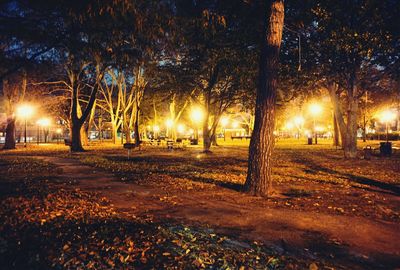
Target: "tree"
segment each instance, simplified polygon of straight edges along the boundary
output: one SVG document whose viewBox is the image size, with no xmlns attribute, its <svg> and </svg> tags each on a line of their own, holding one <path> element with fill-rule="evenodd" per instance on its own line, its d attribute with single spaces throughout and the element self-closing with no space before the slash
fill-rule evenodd
<svg viewBox="0 0 400 270">
<path fill-rule="evenodd" d="M 361 0 L 359 1 L 311 1 L 310 11 L 313 17 L 304 27 L 307 37 L 303 47 L 304 56 L 303 71 L 313 76 L 315 84 L 318 88 L 326 89 L 331 98 L 342 141 L 342 145 L 345 157 L 354 159 L 357 155 L 357 134 L 360 99 L 369 88 L 375 88 L 376 83 L 382 79 L 382 75 L 388 71 L 388 67 L 397 62 L 396 57 L 392 57 L 391 63 L 387 63 L 382 55 L 393 53 L 393 45 L 398 38 L 386 23 L 387 20 L 392 21 L 400 7 L 395 1 L 371 1 Z M 371 76 L 374 72 L 375 74 L 372 81 Z"/>
<path fill-rule="evenodd" d="M 16 110 L 15 106 L 19 103 L 24 101 L 26 91 L 27 83 L 27 75 L 24 71 L 20 77 L 15 74 L 7 79 L 3 80 L 2 91 L 3 96 L 5 100 L 5 108 L 7 121 L 6 128 L 5 145 L 4 143 L 3 149 L 16 149 L 15 137 L 16 117 Z"/>
<path fill-rule="evenodd" d="M 271 174 L 272 162 L 271 158 L 274 145 L 274 136 L 273 134 L 275 122 L 275 107 L 277 87 L 277 77 L 279 62 L 279 52 L 282 39 L 282 34 L 284 22 L 284 5 L 283 0 L 271 0 L 259 5 L 262 12 L 262 23 L 263 25 L 260 45 L 259 68 L 254 128 L 250 143 L 248 169 L 245 188 L 250 194 L 265 196 L 269 194 L 271 186 Z"/>
</svg>

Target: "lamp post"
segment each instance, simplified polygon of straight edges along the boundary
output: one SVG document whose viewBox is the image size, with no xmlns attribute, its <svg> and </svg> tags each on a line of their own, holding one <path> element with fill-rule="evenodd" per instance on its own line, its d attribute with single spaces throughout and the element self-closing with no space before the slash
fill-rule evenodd
<svg viewBox="0 0 400 270">
<path fill-rule="evenodd" d="M 167 119 L 165 123 L 166 125 L 167 130 L 166 131 L 166 136 L 168 139 L 170 134 L 171 128 L 172 128 L 174 123 L 172 119 Z"/>
<path fill-rule="evenodd" d="M 191 114 L 191 119 L 195 127 L 195 131 L 194 138 L 198 143 L 198 125 L 202 120 L 203 122 L 204 114 L 204 113 L 202 109 L 198 107 L 196 107 L 192 109 Z"/>
<path fill-rule="evenodd" d="M 229 121 L 230 120 L 226 117 L 222 117 L 220 121 L 223 131 L 223 136 L 225 142 L 226 140 L 226 127 Z"/>
<path fill-rule="evenodd" d="M 46 118 L 42 118 L 37 121 L 38 129 L 38 136 L 37 143 L 39 146 L 40 140 L 40 127 L 42 127 L 44 132 L 45 140 L 44 138 L 45 144 L 47 141 L 47 135 L 45 130 L 44 129 L 49 126 L 50 126 L 50 122 L 51 123 L 50 119 Z"/>
<path fill-rule="evenodd" d="M 389 124 L 396 118 L 396 114 L 392 111 L 388 110 L 384 111 L 380 114 L 381 121 L 385 123 L 386 127 L 386 142 L 381 142 L 380 145 L 380 151 L 381 155 L 386 156 L 391 156 L 392 152 L 392 145 L 389 141 Z"/>
<path fill-rule="evenodd" d="M 298 133 L 297 136 L 299 140 L 300 138 L 300 130 L 302 127 L 304 123 L 304 118 L 301 116 L 297 116 L 294 118 L 294 122 L 297 128 Z"/>
<path fill-rule="evenodd" d="M 389 123 L 395 119 L 396 118 L 396 114 L 393 112 L 389 110 L 388 110 L 381 112 L 381 118 L 382 122 L 384 122 L 386 126 L 386 140 L 387 144 L 389 142 L 388 138 L 389 130 Z"/>
<path fill-rule="evenodd" d="M 158 139 L 158 134 L 160 130 L 159 126 L 158 125 L 154 125 L 153 128 L 154 138 L 157 139 Z"/>
<path fill-rule="evenodd" d="M 61 128 L 57 128 L 56 132 L 57 134 L 57 144 L 59 144 L 62 131 L 62 129 Z"/>
<path fill-rule="evenodd" d="M 183 135 L 183 134 L 185 131 L 185 126 L 182 124 L 178 124 L 177 126 L 177 130 L 179 134 Z"/>
<path fill-rule="evenodd" d="M 28 117 L 31 117 L 34 111 L 33 107 L 32 106 L 27 104 L 23 104 L 17 108 L 17 113 L 20 117 L 24 119 L 24 147 L 27 147 L 27 121 Z"/>
<path fill-rule="evenodd" d="M 317 139 L 316 122 L 316 116 L 320 114 L 322 111 L 322 106 L 316 103 L 312 103 L 314 104 L 311 104 L 309 110 L 310 108 L 310 113 L 312 114 L 313 118 L 313 128 L 315 139 L 315 144 L 317 144 Z"/>
</svg>

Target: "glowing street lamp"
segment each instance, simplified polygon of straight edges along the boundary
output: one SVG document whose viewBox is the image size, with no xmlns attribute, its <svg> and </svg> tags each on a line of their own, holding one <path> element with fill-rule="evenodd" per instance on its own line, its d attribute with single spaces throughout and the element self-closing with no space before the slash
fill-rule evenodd
<svg viewBox="0 0 400 270">
<path fill-rule="evenodd" d="M 152 129 L 153 127 L 154 138 L 157 139 L 158 139 L 158 134 L 160 130 L 160 127 L 157 125 L 153 125 Z"/>
<path fill-rule="evenodd" d="M 233 121 L 232 124 L 232 128 L 236 129 L 237 128 L 239 127 L 239 123 L 237 121 Z"/>
<path fill-rule="evenodd" d="M 220 122 L 222 127 L 226 127 L 229 122 L 229 119 L 226 117 L 221 117 L 221 118 Z"/>
<path fill-rule="evenodd" d="M 222 127 L 223 131 L 224 142 L 226 139 L 226 127 L 229 122 L 229 119 L 228 118 L 223 116 L 222 118 L 221 116 L 220 123 Z"/>
<path fill-rule="evenodd" d="M 293 128 L 293 123 L 292 122 L 288 122 L 285 124 L 285 128 L 288 130 L 294 129 Z"/>
<path fill-rule="evenodd" d="M 300 129 L 303 125 L 304 123 L 304 118 L 301 116 L 297 116 L 294 118 L 294 122 L 296 126 L 296 127 Z"/>
<path fill-rule="evenodd" d="M 172 119 L 168 118 L 165 122 L 166 128 L 167 126 L 167 131 L 166 133 L 167 137 L 168 137 L 170 129 L 171 128 L 173 127 L 174 123 L 174 121 Z"/>
<path fill-rule="evenodd" d="M 198 107 L 196 107 L 192 109 L 191 114 L 191 118 L 194 123 L 199 123 L 203 120 L 204 116 L 204 113 L 202 109 Z"/>
<path fill-rule="evenodd" d="M 386 140 L 387 144 L 389 142 L 388 138 L 389 130 L 389 123 L 395 120 L 396 116 L 396 114 L 392 111 L 388 110 L 381 112 L 380 117 L 381 121 L 385 123 L 386 125 Z"/>
<path fill-rule="evenodd" d="M 173 125 L 173 120 L 171 119 L 167 119 L 165 123 L 168 128 L 171 128 Z"/>
<path fill-rule="evenodd" d="M 43 129 L 49 126 L 50 126 L 51 121 L 49 120 L 51 119 L 46 118 L 42 118 L 37 121 L 38 128 L 37 137 L 37 143 L 39 146 L 40 138 L 40 127 L 44 128 Z M 46 133 L 44 130 L 45 134 L 45 143 L 47 142 L 47 138 Z"/>
<path fill-rule="evenodd" d="M 27 145 L 27 119 L 32 116 L 34 112 L 34 108 L 31 105 L 27 104 L 23 104 L 17 108 L 17 115 L 22 118 L 24 119 L 24 147 L 28 146 Z"/>
<path fill-rule="evenodd" d="M 183 133 L 185 132 L 185 126 L 182 124 L 178 124 L 177 129 L 178 133 L 182 134 Z"/>
<path fill-rule="evenodd" d="M 196 126 L 204 120 L 204 111 L 199 107 L 193 107 L 191 111 L 191 119 L 193 123 L 195 128 L 194 139 L 197 140 L 198 140 L 198 126 Z"/>
<path fill-rule="evenodd" d="M 298 133 L 297 136 L 299 140 L 300 138 L 300 130 L 302 127 L 304 123 L 304 118 L 301 116 L 297 116 L 294 118 L 294 122 L 297 128 Z"/>
<path fill-rule="evenodd" d="M 318 116 L 322 111 L 323 110 L 321 105 L 317 103 L 314 103 L 310 105 L 309 110 L 313 117 L 313 127 L 315 139 L 315 144 L 317 144 L 317 132 L 315 128 L 316 122 L 316 116 Z"/>
<path fill-rule="evenodd" d="M 62 133 L 62 129 L 61 128 L 57 128 L 56 130 L 57 136 L 57 144 L 59 144 L 60 138 Z"/>
</svg>

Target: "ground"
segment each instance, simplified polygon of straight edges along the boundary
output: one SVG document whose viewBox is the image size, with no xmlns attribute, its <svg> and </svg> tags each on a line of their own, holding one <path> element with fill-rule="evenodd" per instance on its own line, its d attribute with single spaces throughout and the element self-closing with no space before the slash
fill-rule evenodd
<svg viewBox="0 0 400 270">
<path fill-rule="evenodd" d="M 161 269 L 202 268 L 237 269 L 395 269 L 400 267 L 399 237 L 400 153 L 390 158 L 374 156 L 369 160 L 363 159 L 360 150 L 360 158 L 350 161 L 344 159 L 341 151 L 330 146 L 327 140 L 311 146 L 296 140 L 279 140 L 275 151 L 273 175 L 274 196 L 268 199 L 249 196 L 241 191 L 246 176 L 247 150 L 246 141 L 224 142 L 210 154 L 203 154 L 200 147 L 171 150 L 161 147 L 146 146 L 132 152 L 130 159 L 120 145 L 92 145 L 86 153 L 72 154 L 62 145 L 33 146 L 0 153 L 1 179 L 0 263 L 7 269 L 84 268 L 102 269 L 115 268 Z M 367 142 L 373 146 L 377 142 Z"/>
</svg>

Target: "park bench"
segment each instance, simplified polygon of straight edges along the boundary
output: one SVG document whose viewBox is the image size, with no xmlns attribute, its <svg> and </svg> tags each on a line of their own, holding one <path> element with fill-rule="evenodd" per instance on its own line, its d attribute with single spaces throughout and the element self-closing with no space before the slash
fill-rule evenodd
<svg viewBox="0 0 400 270">
<path fill-rule="evenodd" d="M 383 155 L 382 153 L 381 146 L 373 147 L 371 145 L 367 145 L 367 146 L 363 148 L 364 156 L 364 158 L 368 160 L 370 159 L 372 155 Z M 397 153 L 400 149 L 400 147 L 392 145 L 392 152 L 389 156 L 393 153 Z"/>
<path fill-rule="evenodd" d="M 135 143 L 124 143 L 123 146 L 123 148 L 128 150 L 128 160 L 130 157 L 131 150 L 135 148 L 136 147 Z M 140 146 L 140 143 L 139 144 Z"/>
<path fill-rule="evenodd" d="M 175 140 L 177 141 L 171 140 L 167 140 L 167 149 L 183 149 L 185 145 L 184 144 L 183 139 L 179 138 L 177 139 Z"/>
<path fill-rule="evenodd" d="M 245 135 L 243 136 L 231 136 L 232 141 L 233 140 L 235 139 L 239 139 L 243 140 L 243 138 L 246 139 L 246 140 L 251 138 L 251 136 L 249 135 Z"/>
</svg>

